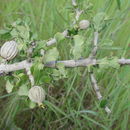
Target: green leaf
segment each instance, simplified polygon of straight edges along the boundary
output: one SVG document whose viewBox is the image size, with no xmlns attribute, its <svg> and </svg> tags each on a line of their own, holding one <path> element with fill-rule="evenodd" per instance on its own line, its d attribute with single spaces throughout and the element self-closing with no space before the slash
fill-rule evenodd
<svg viewBox="0 0 130 130">
<path fill-rule="evenodd" d="M 81 54 L 83 50 L 83 46 L 82 46 L 84 42 L 84 38 L 82 36 L 76 35 L 74 37 L 74 47 L 72 49 L 72 53 L 74 57 L 74 59 L 79 59 L 81 56 Z"/>
<path fill-rule="evenodd" d="M 10 32 L 10 31 L 5 29 L 1 29 L 0 31 L 0 35 L 4 35 Z"/>
<path fill-rule="evenodd" d="M 113 57 L 111 58 L 105 58 L 101 60 L 100 59 L 99 68 L 102 69 L 107 69 L 111 67 L 117 69 L 121 68 L 120 67 L 120 64 L 118 62 L 118 58 L 117 57 Z"/>
<path fill-rule="evenodd" d="M 67 76 L 67 71 L 66 71 L 63 63 L 58 63 L 56 64 L 57 68 L 58 69 L 53 69 L 53 74 L 52 75 L 54 80 L 58 80 L 64 78 L 68 77 Z"/>
<path fill-rule="evenodd" d="M 36 42 L 36 47 L 34 51 L 34 55 L 41 55 L 41 50 L 46 50 L 46 41 L 42 40 Z"/>
<path fill-rule="evenodd" d="M 15 27 L 23 22 L 22 21 L 19 17 L 18 19 L 11 24 L 11 26 Z"/>
<path fill-rule="evenodd" d="M 58 32 L 58 33 L 55 34 L 56 41 L 59 42 L 65 38 L 63 34 Z"/>
<path fill-rule="evenodd" d="M 24 50 L 28 49 L 27 48 L 27 45 L 23 40 L 19 38 L 18 40 L 17 38 L 17 43 L 20 43 L 18 45 L 19 51 Z"/>
<path fill-rule="evenodd" d="M 120 68 L 120 64 L 118 62 L 118 58 L 117 57 L 113 57 L 109 62 L 111 68 L 112 67 L 116 69 L 119 69 Z"/>
<path fill-rule="evenodd" d="M 120 11 L 121 8 L 121 1 L 120 0 L 116 0 L 117 2 L 117 4 Z"/>
<path fill-rule="evenodd" d="M 17 26 L 17 29 L 19 33 L 20 37 L 27 41 L 29 40 L 30 35 L 30 31 L 28 26 Z"/>
<path fill-rule="evenodd" d="M 6 91 L 9 93 L 11 93 L 13 88 L 13 86 L 10 82 L 9 79 L 6 83 Z"/>
<path fill-rule="evenodd" d="M 63 78 L 66 78 L 67 74 L 67 70 L 66 72 L 65 67 L 63 63 L 59 63 L 56 65 L 60 73 Z"/>
<path fill-rule="evenodd" d="M 42 82 L 46 83 L 50 83 L 52 79 L 50 76 L 51 75 L 46 74 L 45 76 L 44 74 L 40 80 L 41 83 L 44 83 Z"/>
<path fill-rule="evenodd" d="M 107 99 L 102 99 L 100 103 L 100 107 L 103 108 L 107 105 L 108 102 Z"/>
<path fill-rule="evenodd" d="M 36 107 L 36 103 L 35 103 L 31 101 L 29 103 L 29 108 L 32 109 Z"/>
<path fill-rule="evenodd" d="M 35 57 L 34 61 L 34 65 L 33 65 L 35 69 L 40 70 L 42 70 L 44 68 L 43 59 L 42 57 Z"/>
<path fill-rule="evenodd" d="M 16 29 L 13 29 L 10 33 L 13 38 L 18 37 L 18 31 L 17 33 Z"/>
<path fill-rule="evenodd" d="M 72 28 L 68 30 L 68 32 L 70 36 L 73 35 L 77 35 L 78 33 L 78 29 L 76 28 Z"/>
<path fill-rule="evenodd" d="M 0 39 L 3 40 L 7 40 L 11 38 L 10 31 L 10 29 L 4 29 L 0 30 Z"/>
<path fill-rule="evenodd" d="M 22 85 L 19 89 L 18 91 L 18 95 L 21 96 L 28 96 L 28 91 L 29 91 L 26 85 Z"/>
<path fill-rule="evenodd" d="M 97 13 L 96 16 L 94 16 L 93 20 L 94 24 L 94 28 L 96 31 L 100 31 L 103 27 L 105 23 L 104 18 L 105 20 L 105 15 L 107 15 L 103 12 L 99 12 L 101 13 Z"/>
<path fill-rule="evenodd" d="M 59 55 L 59 53 L 57 49 L 58 48 L 53 48 L 49 50 L 48 50 L 46 54 L 45 53 L 44 61 L 46 62 L 58 60 L 57 59 Z"/>
</svg>

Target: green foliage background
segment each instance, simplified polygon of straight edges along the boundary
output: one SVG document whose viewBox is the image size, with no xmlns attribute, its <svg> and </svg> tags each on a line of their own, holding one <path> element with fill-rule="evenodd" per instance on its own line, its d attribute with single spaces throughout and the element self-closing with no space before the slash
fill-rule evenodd
<svg viewBox="0 0 130 130">
<path fill-rule="evenodd" d="M 12 129 L 35 130 L 48 129 L 54 130 L 63 129 L 67 130 L 71 129 L 73 130 L 106 129 L 113 129 L 117 130 L 121 129 L 123 130 L 130 129 L 130 76 L 130 66 L 124 66 L 119 69 L 102 69 L 100 71 L 97 67 L 95 70 L 96 77 L 101 90 L 102 94 L 107 101 L 112 111 L 112 114 L 108 116 L 105 112 L 97 98 L 93 89 L 91 85 L 87 69 L 83 68 L 76 68 L 69 70 L 68 78 L 63 79 L 56 81 L 52 83 L 46 83 L 45 86 L 47 92 L 46 109 L 37 108 L 31 109 L 28 107 L 26 102 L 24 98 L 18 96 L 15 92 L 8 94 L 5 90 L 5 85 L 4 81 L 2 77 L 0 77 L 0 128 L 5 130 Z M 54 36 L 54 33 L 61 32 L 69 26 L 71 20 L 70 17 L 70 10 L 68 9 L 71 4 L 71 0 L 4 0 L 0 0 L 0 28 L 3 28 L 5 23 L 8 24 L 14 22 L 18 18 L 22 19 L 26 17 L 30 18 L 32 23 L 31 27 L 32 31 L 38 34 L 38 38 L 44 40 Z M 98 12 L 104 12 L 112 18 L 110 23 L 103 31 L 100 35 L 100 42 L 102 45 L 98 52 L 97 58 L 101 59 L 107 56 L 111 57 L 115 56 L 120 58 L 122 57 L 129 58 L 130 56 L 129 52 L 130 48 L 129 44 L 130 42 L 130 0 L 89 0 L 93 5 L 93 9 L 86 15 L 82 16 L 82 19 L 87 19 L 91 20 Z M 57 46 L 61 56 L 62 60 L 72 58 L 69 52 L 69 46 L 68 41 L 64 41 L 64 43 L 62 43 Z M 84 49 L 83 56 L 87 57 L 89 53 L 91 48 L 86 48 L 88 49 Z M 91 37 L 86 37 L 86 43 L 90 41 Z M 87 3 L 87 0 L 82 0 L 82 1 Z M 110 45 L 113 41 L 113 46 Z M 79 3 L 82 2 L 78 0 Z"/>
</svg>

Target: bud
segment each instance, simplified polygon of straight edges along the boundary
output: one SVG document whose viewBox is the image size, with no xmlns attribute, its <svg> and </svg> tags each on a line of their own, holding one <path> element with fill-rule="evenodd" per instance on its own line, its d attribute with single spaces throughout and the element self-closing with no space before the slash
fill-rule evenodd
<svg viewBox="0 0 130 130">
<path fill-rule="evenodd" d="M 36 86 L 32 87 L 29 91 L 29 92 L 28 96 L 30 100 L 36 103 L 38 103 L 38 105 L 41 105 L 42 103 L 45 99 L 45 92 L 43 88 L 39 86 Z"/>
<path fill-rule="evenodd" d="M 11 60 L 12 59 L 16 56 L 18 52 L 17 43 L 14 41 L 7 41 L 9 42 L 5 42 L 1 48 L 0 51 L 1 58 L 2 57 L 7 60 Z"/>
<path fill-rule="evenodd" d="M 81 22 L 80 20 L 79 27 L 81 29 L 87 29 L 89 27 L 90 23 L 88 20 L 82 20 Z"/>
<path fill-rule="evenodd" d="M 41 49 L 40 52 L 40 53 L 43 57 L 45 53 L 45 50 Z"/>
</svg>

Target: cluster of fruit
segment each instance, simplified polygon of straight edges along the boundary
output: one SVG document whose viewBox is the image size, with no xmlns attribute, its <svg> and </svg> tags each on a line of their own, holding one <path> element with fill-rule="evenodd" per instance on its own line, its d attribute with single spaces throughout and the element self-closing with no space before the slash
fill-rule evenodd
<svg viewBox="0 0 130 130">
<path fill-rule="evenodd" d="M 9 42 L 5 42 L 2 47 L 1 46 L 0 53 L 1 57 L 7 61 L 14 59 L 18 53 L 18 46 L 17 42 L 13 41 L 7 41 Z M 43 88 L 39 86 L 32 86 L 30 90 L 29 89 L 29 93 L 28 96 L 30 100 L 36 103 L 41 106 L 43 101 L 45 100 L 45 92 Z"/>
</svg>

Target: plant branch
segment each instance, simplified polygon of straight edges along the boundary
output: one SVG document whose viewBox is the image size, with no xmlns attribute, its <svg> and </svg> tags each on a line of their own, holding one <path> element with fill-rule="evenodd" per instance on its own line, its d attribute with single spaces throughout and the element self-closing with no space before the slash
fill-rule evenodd
<svg viewBox="0 0 130 130">
<path fill-rule="evenodd" d="M 31 72 L 31 68 L 30 70 L 31 67 L 26 67 L 25 69 L 30 81 L 31 85 L 31 87 L 33 87 L 35 83 L 34 77 L 33 76 Z"/>
<path fill-rule="evenodd" d="M 90 77 L 92 84 L 97 96 L 98 100 L 102 101 L 100 100 L 102 100 L 102 96 L 100 92 L 100 90 L 95 77 L 93 73 L 93 71 L 90 75 Z M 106 106 L 105 105 L 105 110 L 109 115 L 111 112 L 111 110 Z"/>
<path fill-rule="evenodd" d="M 75 20 L 73 21 L 73 25 L 76 24 L 77 20 L 78 21 L 80 16 L 83 12 L 83 10 L 81 10 L 77 7 L 77 3 L 76 0 L 72 0 L 72 4 L 75 8 Z"/>
<path fill-rule="evenodd" d="M 94 89 L 97 96 L 98 100 L 102 100 L 102 97 L 98 84 L 94 74 L 93 70 L 89 70 L 90 75 L 90 79 Z M 98 39 L 99 33 L 98 32 L 94 32 L 93 48 L 89 57 L 90 59 L 94 59 L 97 53 L 98 47 Z M 109 115 L 111 112 L 111 110 L 106 106 L 105 105 L 105 110 Z"/>
<path fill-rule="evenodd" d="M 76 0 L 72 0 L 72 4 L 73 6 L 77 6 Z"/>
<path fill-rule="evenodd" d="M 90 66 L 94 66 L 100 64 L 102 59 L 97 60 L 95 59 L 85 58 L 87 59 L 77 60 L 71 60 L 55 61 L 51 61 L 44 64 L 45 67 L 54 68 L 58 67 L 55 65 L 58 63 L 63 63 L 65 67 L 69 68 L 80 67 L 86 67 L 92 65 Z M 11 72 L 20 70 L 25 69 L 28 67 L 31 67 L 33 64 L 33 62 L 28 62 L 28 60 L 26 60 L 12 64 L 0 64 L 0 74 Z M 130 65 L 130 59 L 118 59 L 118 63 L 121 65 Z"/>
<path fill-rule="evenodd" d="M 90 58 L 94 58 L 96 56 L 98 48 L 98 37 L 99 33 L 98 32 L 94 32 L 94 37 L 93 44 L 94 42 L 93 47 L 93 48 L 90 55 Z"/>
<path fill-rule="evenodd" d="M 76 8 L 75 11 L 75 19 L 73 23 L 73 25 L 76 24 L 76 23 L 79 19 L 80 16 L 83 12 L 83 10 L 81 10 L 78 8 Z M 47 41 L 46 45 L 49 46 L 50 46 L 56 43 L 57 42 L 56 38 L 51 38 L 51 39 Z M 68 34 L 68 30 L 64 30 L 62 33 L 64 37 L 69 37 Z M 75 8 L 77 5 L 77 4 L 76 0 L 72 0 L 72 4 Z"/>
<path fill-rule="evenodd" d="M 51 39 L 47 41 L 46 45 L 49 46 L 50 46 L 56 43 L 57 42 L 56 38 L 51 38 Z M 62 32 L 63 36 L 66 37 L 67 37 L 68 33 L 68 30 L 66 30 Z"/>
</svg>

